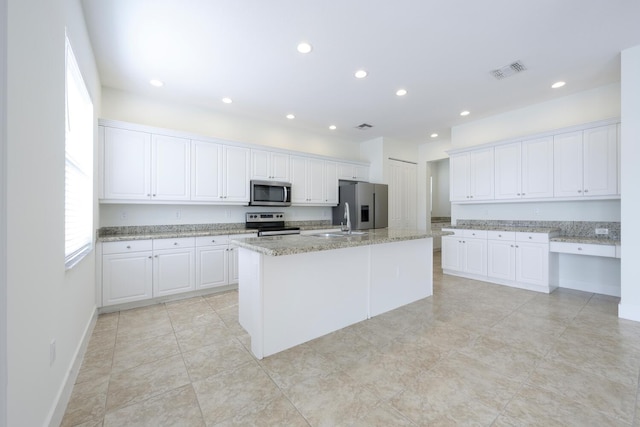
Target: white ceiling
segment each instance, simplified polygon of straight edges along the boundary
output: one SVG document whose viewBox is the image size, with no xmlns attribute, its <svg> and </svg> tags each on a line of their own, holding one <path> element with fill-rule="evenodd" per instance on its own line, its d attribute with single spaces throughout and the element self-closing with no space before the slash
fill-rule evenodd
<svg viewBox="0 0 640 427">
<path fill-rule="evenodd" d="M 640 44 L 640 0 L 265 0 L 82 0 L 82 4 L 103 85 L 151 97 L 293 126 L 358 142 L 381 136 L 400 141 L 426 142 L 433 131 L 448 139 L 452 126 L 505 111 L 620 81 L 620 50 Z M 518 60 L 523 61 L 527 71 L 498 81 L 489 72 Z M 313 52 L 303 56 L 295 48 L 303 40 L 312 44 Z M 352 75 L 359 68 L 367 69 L 369 76 L 359 81 Z M 549 86 L 558 79 L 568 82 L 564 88 L 553 90 Z M 165 86 L 158 89 L 148 84 L 153 77 L 164 81 Z M 363 122 L 375 126 L 367 131 L 354 129 Z M 401 98 L 394 93 L 404 87 L 409 93 Z M 221 103 L 223 97 L 233 98 L 233 104 Z M 459 114 L 463 109 L 472 113 L 464 119 Z M 284 118 L 289 113 L 295 114 L 295 121 Z M 330 123 L 338 129 L 328 130 Z"/>
</svg>

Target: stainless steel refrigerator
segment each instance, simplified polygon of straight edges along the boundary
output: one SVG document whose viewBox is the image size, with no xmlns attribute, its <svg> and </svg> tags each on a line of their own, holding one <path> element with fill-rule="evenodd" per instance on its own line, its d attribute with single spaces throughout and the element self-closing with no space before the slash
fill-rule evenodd
<svg viewBox="0 0 640 427">
<path fill-rule="evenodd" d="M 358 182 L 340 181 L 339 192 L 339 205 L 333 208 L 333 224 L 338 226 L 342 222 L 346 224 L 344 217 L 345 207 L 345 202 L 349 204 L 350 219 L 353 230 L 358 230 L 380 228 L 384 228 L 388 227 L 388 186 L 385 184 L 377 184 Z"/>
</svg>

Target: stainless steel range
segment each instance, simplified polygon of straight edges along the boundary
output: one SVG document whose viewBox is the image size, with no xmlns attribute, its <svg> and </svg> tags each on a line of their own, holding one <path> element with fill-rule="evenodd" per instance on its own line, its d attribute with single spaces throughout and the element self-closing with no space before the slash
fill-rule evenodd
<svg viewBox="0 0 640 427">
<path fill-rule="evenodd" d="M 246 213 L 246 223 L 245 221 L 246 228 L 254 229 L 258 229 L 258 236 L 270 236 L 279 235 L 300 234 L 300 227 L 285 227 L 284 214 L 283 212 L 266 212 L 262 213 L 258 212 L 252 212 L 250 213 Z"/>
</svg>

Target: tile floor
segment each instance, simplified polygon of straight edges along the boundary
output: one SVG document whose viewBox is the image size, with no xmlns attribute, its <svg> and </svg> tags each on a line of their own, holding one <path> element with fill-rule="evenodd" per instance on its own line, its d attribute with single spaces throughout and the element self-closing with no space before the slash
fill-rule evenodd
<svg viewBox="0 0 640 427">
<path fill-rule="evenodd" d="M 63 422 L 63 426 L 335 426 L 342 425 L 368 426 L 463 425 L 492 426 L 640 426 L 639 376 L 640 372 L 640 323 L 617 319 L 617 298 L 561 289 L 548 295 L 442 275 L 438 253 L 434 258 L 434 296 L 259 361 L 248 352 L 249 338 L 237 322 L 237 291 L 99 316 Z"/>
</svg>

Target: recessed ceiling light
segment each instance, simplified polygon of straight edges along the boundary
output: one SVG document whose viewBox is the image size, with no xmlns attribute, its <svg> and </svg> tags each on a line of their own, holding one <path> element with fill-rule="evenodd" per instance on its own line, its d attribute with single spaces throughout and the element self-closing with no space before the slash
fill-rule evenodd
<svg viewBox="0 0 640 427">
<path fill-rule="evenodd" d="M 158 87 L 162 87 L 164 84 L 161 80 L 157 79 L 152 79 L 148 82 L 153 86 Z"/>
<path fill-rule="evenodd" d="M 434 138 L 438 137 L 438 134 L 437 133 L 433 133 L 429 136 L 432 138 Z"/>
<path fill-rule="evenodd" d="M 297 51 L 304 54 L 310 53 L 312 51 L 312 47 L 309 43 L 303 42 L 297 45 Z"/>
<path fill-rule="evenodd" d="M 330 125 L 329 128 L 331 130 L 335 130 L 338 128 L 334 125 Z"/>
<path fill-rule="evenodd" d="M 470 114 L 470 112 L 466 110 L 464 112 L 463 110 L 460 114 L 460 116 L 466 116 Z"/>
<path fill-rule="evenodd" d="M 368 75 L 367 71 L 363 70 L 359 70 L 354 73 L 354 76 L 359 79 L 365 78 Z"/>
<path fill-rule="evenodd" d="M 228 104 L 232 103 L 233 101 L 232 99 L 228 97 L 224 97 L 223 99 L 222 97 L 222 102 Z"/>
<path fill-rule="evenodd" d="M 555 89 L 558 88 L 562 87 L 567 83 L 563 81 L 559 81 L 553 84 L 552 84 L 551 88 Z"/>
<path fill-rule="evenodd" d="M 286 117 L 286 118 L 291 120 L 294 119 L 295 119 L 295 115 L 291 114 L 287 114 Z"/>
<path fill-rule="evenodd" d="M 407 94 L 407 90 L 405 89 L 399 89 L 398 91 L 397 89 L 396 95 L 399 96 L 403 96 Z"/>
</svg>

